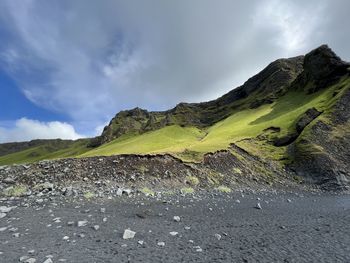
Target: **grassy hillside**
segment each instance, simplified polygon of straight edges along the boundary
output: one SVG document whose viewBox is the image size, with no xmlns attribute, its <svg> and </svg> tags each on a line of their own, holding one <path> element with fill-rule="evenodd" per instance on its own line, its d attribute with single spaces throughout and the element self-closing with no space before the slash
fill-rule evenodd
<svg viewBox="0 0 350 263">
<path fill-rule="evenodd" d="M 333 94 L 341 89 L 348 88 L 350 82 L 348 78 L 339 83 L 329 88 L 309 95 L 302 91 L 291 91 L 280 98 L 274 103 L 265 105 L 255 109 L 239 109 L 229 117 L 208 128 L 202 129 L 191 127 L 182 127 L 174 125 L 140 135 L 131 135 L 123 136 L 109 143 L 85 153 L 80 156 L 115 155 L 113 154 L 132 153 L 142 154 L 153 153 L 172 153 L 186 160 L 198 160 L 205 153 L 228 148 L 230 143 L 237 142 L 244 148 L 251 147 L 241 140 L 252 138 L 259 142 L 268 143 L 265 141 L 256 137 L 267 132 L 263 131 L 270 127 L 280 128 L 280 132 L 266 135 L 269 136 L 282 136 L 290 132 L 295 129 L 295 123 L 299 117 L 309 109 L 313 107 L 320 111 L 324 111 L 328 109 L 336 98 L 333 98 Z M 266 150 L 272 151 L 274 147 L 270 144 Z M 265 146 L 260 143 L 254 147 L 260 146 L 263 150 Z"/>
<path fill-rule="evenodd" d="M 12 164 L 15 163 L 28 163 L 48 159 L 71 157 L 77 156 L 89 150 L 86 145 L 87 145 L 88 140 L 83 139 L 75 141 L 69 144 L 63 143 L 59 144 L 50 142 L 51 141 L 44 142 L 40 145 L 21 151 L 2 156 L 0 156 L 0 165 Z"/>
<path fill-rule="evenodd" d="M 288 134 L 295 129 L 295 123 L 304 112 L 313 107 L 320 111 L 330 111 L 332 104 L 338 98 L 333 94 L 341 94 L 341 90 L 349 89 L 350 79 L 346 78 L 335 85 L 312 94 L 308 94 L 303 90 L 291 90 L 271 104 L 265 104 L 253 110 L 247 106 L 254 98 L 251 96 L 241 101 L 241 105 L 227 118 L 209 127 L 204 128 L 192 127 L 183 127 L 176 125 L 172 125 L 142 134 L 127 134 L 97 148 L 87 148 L 88 140 L 79 140 L 70 144 L 62 146 L 48 143 L 11 154 L 0 156 L 0 165 L 16 163 L 27 163 L 47 159 L 71 157 L 106 156 L 118 154 L 132 154 L 169 153 L 181 158 L 186 161 L 199 161 L 205 153 L 228 148 L 231 143 L 235 143 L 254 154 L 278 159 L 285 158 L 285 147 L 276 147 L 272 145 L 270 139 Z M 272 132 L 267 129 L 271 127 L 280 128 L 279 132 Z"/>
</svg>

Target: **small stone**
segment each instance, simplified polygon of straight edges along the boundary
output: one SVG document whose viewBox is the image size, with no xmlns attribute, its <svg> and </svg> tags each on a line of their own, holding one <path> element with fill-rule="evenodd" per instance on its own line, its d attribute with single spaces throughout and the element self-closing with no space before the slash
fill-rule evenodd
<svg viewBox="0 0 350 263">
<path fill-rule="evenodd" d="M 15 233 L 14 232 L 13 237 L 18 238 L 20 235 L 20 233 Z"/>
<path fill-rule="evenodd" d="M 69 236 L 65 236 L 64 235 L 63 240 L 68 241 L 69 240 Z"/>
<path fill-rule="evenodd" d="M 120 188 L 118 188 L 116 194 L 118 196 L 122 196 L 123 190 Z"/>
<path fill-rule="evenodd" d="M 93 228 L 95 231 L 99 230 L 100 226 L 98 225 L 94 225 Z"/>
<path fill-rule="evenodd" d="M 255 207 L 255 208 L 260 210 L 261 208 L 262 210 L 261 204 L 258 202 L 256 206 Z"/>
<path fill-rule="evenodd" d="M 31 255 L 35 253 L 35 250 L 30 250 L 29 249 L 28 254 L 32 254 Z"/>
<path fill-rule="evenodd" d="M 234 202 L 239 203 L 240 203 L 240 200 L 238 199 Z"/>
<path fill-rule="evenodd" d="M 107 222 L 107 218 L 105 216 L 102 220 L 103 222 Z"/>
<path fill-rule="evenodd" d="M 41 204 L 45 201 L 42 199 L 37 199 L 36 202 L 37 204 Z"/>
<path fill-rule="evenodd" d="M 197 252 L 202 252 L 203 251 L 201 247 L 199 246 L 195 246 L 193 247 L 196 251 Z"/>
<path fill-rule="evenodd" d="M 28 259 L 30 258 L 27 256 L 23 256 L 19 258 L 20 263 L 21 262 L 24 262 Z"/>
<path fill-rule="evenodd" d="M 84 220 L 80 221 L 78 221 L 77 224 L 78 227 L 83 227 L 87 225 L 88 223 L 88 221 Z"/>
<path fill-rule="evenodd" d="M 181 220 L 182 219 L 178 216 L 174 216 L 173 219 L 175 222 L 180 222 Z"/>
<path fill-rule="evenodd" d="M 291 199 L 287 199 L 288 204 L 289 203 L 292 202 Z"/>
<path fill-rule="evenodd" d="M 6 184 L 15 184 L 16 182 L 13 178 L 9 177 L 5 178 L 2 182 Z"/>
<path fill-rule="evenodd" d="M 106 208 L 101 208 L 100 211 L 101 213 L 105 213 L 106 212 Z"/>
<path fill-rule="evenodd" d="M 52 259 L 51 258 L 47 258 L 43 263 L 53 263 Z"/>
<path fill-rule="evenodd" d="M 178 232 L 172 231 L 173 232 L 169 232 L 169 233 L 171 236 L 175 236 L 178 235 Z"/>
<path fill-rule="evenodd" d="M 133 231 L 129 229 L 125 229 L 123 236 L 123 239 L 130 239 L 134 238 L 134 237 L 136 233 L 136 232 Z"/>
<path fill-rule="evenodd" d="M 143 246 L 144 242 L 143 240 L 139 240 L 138 243 L 139 245 Z"/>
<path fill-rule="evenodd" d="M 5 217 L 6 217 L 6 213 L 0 213 L 0 219 L 1 219 Z"/>
<path fill-rule="evenodd" d="M 185 226 L 184 229 L 186 230 L 190 230 L 192 228 L 188 226 Z"/>
<path fill-rule="evenodd" d="M 158 242 L 157 245 L 161 247 L 164 247 L 165 246 L 165 242 Z"/>
<path fill-rule="evenodd" d="M 0 213 L 7 213 L 11 211 L 12 209 L 12 207 L 0 206 Z"/>
<path fill-rule="evenodd" d="M 8 227 L 1 227 L 0 230 L 0 232 L 2 232 L 8 229 L 6 228 Z"/>
<path fill-rule="evenodd" d="M 52 220 L 56 223 L 60 223 L 61 222 L 61 218 L 57 217 L 58 218 L 55 218 Z"/>
<path fill-rule="evenodd" d="M 73 226 L 74 225 L 74 221 L 70 221 L 68 222 L 67 223 L 68 226 Z"/>
<path fill-rule="evenodd" d="M 214 236 L 217 240 L 221 240 L 222 236 L 221 238 L 221 235 L 216 233 L 215 235 L 214 233 Z"/>
<path fill-rule="evenodd" d="M 22 262 L 27 263 L 35 263 L 36 261 L 36 259 L 34 258 L 29 258 L 24 261 Z"/>
<path fill-rule="evenodd" d="M 123 191 L 122 192 L 126 194 L 128 197 L 130 195 L 132 191 L 130 190 L 132 189 L 123 189 Z"/>
</svg>

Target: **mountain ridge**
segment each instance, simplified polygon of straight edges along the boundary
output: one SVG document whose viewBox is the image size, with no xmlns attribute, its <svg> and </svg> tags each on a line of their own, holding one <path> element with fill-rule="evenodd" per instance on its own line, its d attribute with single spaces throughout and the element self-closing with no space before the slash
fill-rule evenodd
<svg viewBox="0 0 350 263">
<path fill-rule="evenodd" d="M 164 155 L 169 154 L 188 163 L 202 163 L 209 154 L 214 154 L 213 158 L 222 151 L 227 151 L 239 159 L 232 159 L 227 156 L 221 161 L 225 162 L 226 158 L 240 167 L 247 166 L 245 173 L 251 172 L 256 177 L 260 173 L 269 177 L 274 173 L 283 176 L 287 172 L 310 182 L 315 182 L 337 188 L 346 188 L 350 179 L 349 168 L 346 160 L 350 146 L 350 113 L 348 108 L 350 88 L 350 64 L 342 60 L 325 44 L 302 56 L 275 60 L 254 76 L 250 78 L 242 85 L 215 100 L 198 103 L 180 103 L 173 108 L 166 111 L 149 111 L 138 108 L 119 112 L 104 129 L 101 135 L 95 138 L 73 141 L 62 141 L 48 140 L 36 142 L 34 147 L 16 145 L 9 154 L 9 144 L 0 145 L 0 164 L 35 162 L 45 159 L 52 159 L 73 157 L 78 158 L 117 155 Z M 225 173 L 221 168 L 220 173 Z"/>
</svg>

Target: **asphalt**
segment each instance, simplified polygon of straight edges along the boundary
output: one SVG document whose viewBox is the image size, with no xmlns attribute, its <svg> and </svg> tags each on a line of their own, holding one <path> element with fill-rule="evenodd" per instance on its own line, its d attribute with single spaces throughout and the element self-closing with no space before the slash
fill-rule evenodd
<svg viewBox="0 0 350 263">
<path fill-rule="evenodd" d="M 32 199 L 4 200 L 0 201 L 0 206 L 17 206 L 0 220 L 0 262 L 17 262 L 31 259 L 41 263 L 50 258 L 54 262 L 241 262 L 350 262 L 350 195 L 295 193 L 265 193 L 239 192 L 228 194 L 215 194 L 203 192 L 192 196 L 165 196 L 160 198 L 126 197 L 111 199 L 76 200 L 59 198 L 45 201 L 39 204 Z M 127 240 L 122 239 L 125 228 L 136 232 L 135 237 Z M 87 221 L 85 226 L 78 226 L 77 221 Z M 176 222 L 173 216 L 180 216 L 180 221 Z M 262 209 L 256 209 L 259 202 Z M 93 229 L 97 224 L 99 229 Z"/>
</svg>

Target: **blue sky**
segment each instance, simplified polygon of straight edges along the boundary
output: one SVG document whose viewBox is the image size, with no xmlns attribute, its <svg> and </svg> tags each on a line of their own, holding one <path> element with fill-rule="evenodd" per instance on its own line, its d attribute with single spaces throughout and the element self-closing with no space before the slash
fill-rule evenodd
<svg viewBox="0 0 350 263">
<path fill-rule="evenodd" d="M 151 110 L 162 110 L 172 107 L 181 101 L 196 102 L 213 99 L 238 86 L 275 59 L 303 54 L 327 42 L 344 60 L 350 60 L 349 1 L 341 0 L 281 1 L 277 0 L 251 1 L 210 0 L 176 1 L 149 0 L 141 1 L 106 0 L 102 1 L 78 0 L 1 0 L 0 8 L 0 142 L 19 141 L 41 138 L 66 138 L 73 139 L 100 134 L 102 128 L 118 111 L 138 106 Z"/>
</svg>

